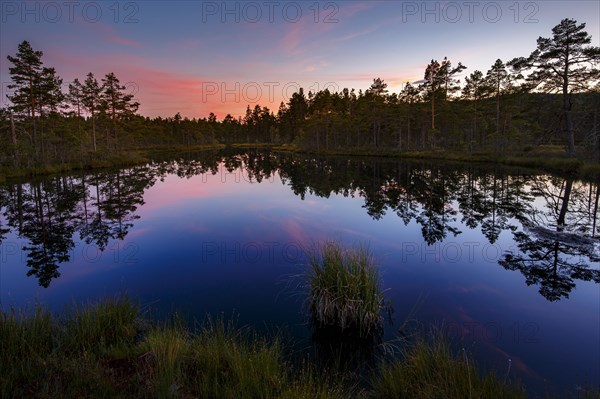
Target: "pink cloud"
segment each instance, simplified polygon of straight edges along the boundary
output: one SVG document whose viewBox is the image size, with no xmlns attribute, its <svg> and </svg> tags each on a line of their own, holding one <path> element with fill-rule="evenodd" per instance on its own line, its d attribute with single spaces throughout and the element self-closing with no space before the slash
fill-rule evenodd
<svg viewBox="0 0 600 399">
<path fill-rule="evenodd" d="M 305 28 L 302 23 L 298 22 L 300 23 L 293 24 L 291 29 L 288 30 L 281 40 L 280 44 L 280 48 L 285 51 L 289 53 L 294 52 L 300 42 L 301 36 L 304 32 Z"/>
<path fill-rule="evenodd" d="M 315 47 L 320 41 L 323 34 L 336 28 L 349 21 L 356 14 L 364 11 L 373 7 L 374 3 L 361 2 L 363 3 L 355 3 L 348 6 L 342 6 L 337 9 L 330 8 L 320 11 L 317 22 L 315 19 L 315 14 L 306 12 L 298 22 L 290 24 L 291 28 L 286 32 L 280 42 L 279 49 L 284 51 L 290 55 L 298 55 L 303 54 L 311 48 Z"/>
<path fill-rule="evenodd" d="M 338 15 L 339 15 L 338 19 L 342 19 L 349 18 L 360 12 L 362 12 L 374 7 L 376 2 L 363 2 L 353 3 L 349 5 L 345 5 L 340 8 Z"/>
<path fill-rule="evenodd" d="M 79 16 L 75 23 L 86 28 L 100 35 L 102 40 L 109 43 L 125 46 L 131 47 L 138 48 L 142 47 L 140 43 L 132 39 L 127 38 L 118 34 L 115 30 L 114 26 L 101 22 L 90 23 L 81 19 Z"/>
<path fill-rule="evenodd" d="M 287 219 L 283 223 L 283 229 L 294 242 L 301 246 L 307 245 L 310 241 L 308 238 L 308 234 L 303 228 L 301 222 L 302 219 L 298 217 L 292 217 Z"/>
<path fill-rule="evenodd" d="M 77 56 L 57 49 L 48 52 L 49 65 L 60 65 L 59 74 L 65 78 L 65 82 L 71 81 L 76 77 L 82 80 L 89 71 L 89 67 L 93 64 L 93 72 L 99 81 L 108 72 L 114 72 L 121 82 L 132 91 L 137 101 L 141 102 L 140 113 L 145 116 L 172 116 L 177 112 L 181 112 L 182 116 L 199 118 L 208 116 L 209 112 L 213 112 L 219 117 L 223 117 L 233 109 L 240 109 L 240 115 L 246 107 L 246 103 L 240 104 L 231 103 L 218 92 L 213 95 L 203 94 L 203 89 L 208 84 L 219 80 L 184 74 L 150 67 L 148 60 L 141 56 L 126 54 L 93 55 L 85 57 Z M 223 81 L 227 87 L 234 87 L 235 83 Z"/>
</svg>

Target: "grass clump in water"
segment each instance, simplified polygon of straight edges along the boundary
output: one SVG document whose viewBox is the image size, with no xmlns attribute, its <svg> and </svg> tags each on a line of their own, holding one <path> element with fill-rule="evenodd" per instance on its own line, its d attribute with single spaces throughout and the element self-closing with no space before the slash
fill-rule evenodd
<svg viewBox="0 0 600 399">
<path fill-rule="evenodd" d="M 351 248 L 345 248 L 340 243 L 333 241 L 327 241 L 317 247 L 316 251 L 309 255 L 309 263 L 306 277 L 308 289 L 308 305 L 314 320 L 318 326 L 334 326 L 339 328 L 343 331 L 349 329 L 356 329 L 361 336 L 369 336 L 381 330 L 383 326 L 383 320 L 382 312 L 387 307 L 380 282 L 379 271 L 375 265 L 375 261 L 368 246 L 358 246 Z"/>
</svg>

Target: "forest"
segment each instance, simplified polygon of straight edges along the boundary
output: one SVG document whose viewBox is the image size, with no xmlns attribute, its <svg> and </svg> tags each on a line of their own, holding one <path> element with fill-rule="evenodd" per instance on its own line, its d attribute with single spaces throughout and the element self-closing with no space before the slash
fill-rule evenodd
<svg viewBox="0 0 600 399">
<path fill-rule="evenodd" d="M 28 41 L 20 42 L 16 56 L 7 56 L 10 63 L 9 106 L 0 109 L 0 168 L 5 171 L 40 167 L 44 165 L 92 166 L 103 159 L 117 159 L 136 152 L 163 149 L 189 149 L 207 146 L 243 144 L 250 145 L 270 145 L 282 149 L 325 153 L 343 150 L 368 149 L 373 154 L 392 152 L 399 155 L 417 151 L 452 151 L 468 156 L 483 154 L 498 157 L 515 154 L 526 155 L 540 146 L 558 148 L 561 156 L 595 162 L 600 161 L 600 71 L 596 68 L 600 60 L 600 48 L 590 45 L 591 37 L 585 30 L 585 24 L 565 18 L 552 31 L 552 38 L 538 38 L 537 46 L 529 56 L 491 62 L 488 71 L 465 72 L 467 67 L 446 57 L 440 61 L 432 59 L 423 72 L 423 80 L 405 83 L 399 92 L 389 92 L 387 82 L 375 77 L 371 86 L 364 91 L 345 88 L 339 92 L 299 90 L 275 110 L 260 105 L 248 106 L 244 116 L 226 115 L 221 121 L 211 112 L 207 117 L 190 119 L 178 113 L 172 116 L 151 118 L 138 114 L 139 103 L 114 73 L 108 72 L 103 78 L 90 73 L 65 85 L 55 68 L 44 65 L 42 51 L 34 49 Z"/>
</svg>

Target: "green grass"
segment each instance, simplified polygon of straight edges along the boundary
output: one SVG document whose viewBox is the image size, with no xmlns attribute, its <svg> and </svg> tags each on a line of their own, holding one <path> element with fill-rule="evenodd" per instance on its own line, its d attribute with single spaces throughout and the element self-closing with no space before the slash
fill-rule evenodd
<svg viewBox="0 0 600 399">
<path fill-rule="evenodd" d="M 579 172 L 580 177 L 587 179 L 591 179 L 600 180 L 600 162 L 598 163 L 588 163 L 584 164 L 580 167 Z"/>
<path fill-rule="evenodd" d="M 383 326 L 383 320 L 382 312 L 386 306 L 379 275 L 379 271 L 375 264 L 372 254 L 367 246 L 357 246 L 353 248 L 346 248 L 334 241 L 328 241 L 318 246 L 316 250 L 309 254 L 309 262 L 306 274 L 306 283 L 309 289 L 308 298 L 308 306 L 314 319 L 318 325 L 339 327 L 343 331 L 347 329 L 357 329 L 361 336 L 368 336 L 380 330 Z"/>
<path fill-rule="evenodd" d="M 102 351 L 110 350 L 119 346 L 130 346 L 134 341 L 141 323 L 138 315 L 139 307 L 126 297 L 117 297 L 89 304 L 75 305 L 63 317 L 64 327 L 61 339 L 61 350 L 72 353 L 102 354 Z"/>
<path fill-rule="evenodd" d="M 87 160 L 58 164 L 39 165 L 27 167 L 0 167 L 0 183 L 5 183 L 6 179 L 38 175 L 48 175 L 77 170 L 92 170 L 115 167 L 133 166 L 148 163 L 153 154 L 174 154 L 193 151 L 218 150 L 228 147 L 240 149 L 247 149 L 268 148 L 274 151 L 284 152 L 303 153 L 337 156 L 361 156 L 394 158 L 403 159 L 420 159 L 459 162 L 468 162 L 502 164 L 536 169 L 549 172 L 569 175 L 587 179 L 600 179 L 600 163 L 576 158 L 567 158 L 563 147 L 546 145 L 525 149 L 517 153 L 505 156 L 489 151 L 475 152 L 470 155 L 465 151 L 451 150 L 422 150 L 401 151 L 393 148 L 353 147 L 324 150 L 319 150 L 304 148 L 291 144 L 280 145 L 269 143 L 237 143 L 228 145 L 222 144 L 213 144 L 189 146 L 178 145 L 176 146 L 148 148 L 124 151 L 99 158 L 97 154 L 91 153 Z"/>
<path fill-rule="evenodd" d="M 297 399 L 395 398 L 520 398 L 525 396 L 521 387 L 493 373 L 482 374 L 475 362 L 463 351 L 453 352 L 448 342 L 436 334 L 430 341 L 418 340 L 415 344 L 403 347 L 403 356 L 380 362 L 359 388 L 356 376 L 317 366 L 312 357 L 292 356 L 282 339 L 261 337 L 248 328 L 239 328 L 232 322 L 209 319 L 196 330 L 186 329 L 182 323 L 162 324 L 151 327 L 141 316 L 139 307 L 126 297 L 117 297 L 73 308 L 60 314 L 53 314 L 39 306 L 28 311 L 0 310 L 0 398 L 53 398 L 74 397 L 97 398 L 274 398 Z M 577 397 L 598 399 L 598 390 L 588 388 Z M 361 258 L 370 253 L 363 249 L 358 251 Z"/>
<path fill-rule="evenodd" d="M 243 331 L 238 329 L 231 323 L 227 323 L 222 320 L 214 321 L 209 319 L 191 343 L 191 352 L 186 365 L 189 386 L 193 388 L 193 392 L 200 397 L 221 397 L 225 398 L 248 397 L 252 398 L 271 397 L 276 397 L 286 383 L 286 377 L 282 362 L 280 342 L 276 340 L 269 342 L 260 338 L 246 336 Z"/>
<path fill-rule="evenodd" d="M 10 167 L 8 166 L 0 167 L 0 180 L 14 178 L 56 174 L 79 170 L 94 170 L 117 167 L 122 167 L 140 165 L 148 163 L 150 160 L 147 156 L 136 151 L 132 151 L 127 153 L 115 154 L 109 156 L 97 157 L 90 156 L 88 159 L 75 162 L 48 164 L 40 164 L 33 166 Z"/>
<path fill-rule="evenodd" d="M 148 323 L 140 317 L 139 307 L 126 297 L 118 297 L 75 307 L 56 316 L 39 306 L 29 312 L 12 309 L 0 313 L 0 398 L 48 398 L 71 397 L 107 398 L 188 397 L 213 398 L 305 398 L 341 399 L 351 396 L 351 390 L 342 384 L 343 378 L 329 378 L 327 373 L 318 373 L 310 363 L 296 366 L 284 359 L 284 347 L 281 340 L 261 338 L 247 329 L 242 329 L 220 319 L 216 321 L 208 320 L 199 331 L 191 332 L 180 324 L 158 325 L 148 329 Z"/>
<path fill-rule="evenodd" d="M 434 336 L 430 343 L 421 339 L 408 349 L 404 350 L 402 361 L 383 362 L 378 373 L 374 379 L 371 397 L 384 399 L 389 398 L 399 399 L 404 398 L 426 399 L 441 398 L 453 399 L 476 398 L 524 398 L 525 394 L 522 388 L 518 385 L 507 382 L 502 378 L 493 373 L 481 374 L 472 358 L 463 349 L 462 353 L 453 353 L 449 344 L 443 337 Z"/>
<path fill-rule="evenodd" d="M 307 398 L 346 398 L 351 392 L 341 383 L 342 379 L 330 378 L 316 373 L 313 365 L 307 364 L 297 366 L 284 359 L 284 345 L 278 337 L 270 340 L 258 336 L 249 329 L 241 329 L 231 322 L 226 322 L 222 319 L 214 320 L 209 318 L 191 341 L 190 351 L 185 361 L 186 385 L 194 396 L 204 398 Z"/>
<path fill-rule="evenodd" d="M 139 309 L 127 298 L 119 297 L 76 308 L 62 315 L 51 315 L 49 311 L 39 306 L 28 312 L 14 310 L 0 311 L 0 397 L 5 398 L 85 397 L 129 397 L 114 381 L 108 370 L 102 366 L 102 355 L 118 345 L 131 346 L 133 342 L 132 337 Z"/>
<path fill-rule="evenodd" d="M 277 146 L 276 144 L 266 143 L 233 143 L 235 144 L 230 144 L 230 147 L 234 148 L 243 149 L 248 149 L 267 148 L 271 148 Z"/>
<path fill-rule="evenodd" d="M 155 389 L 158 397 L 175 397 L 179 386 L 179 381 L 181 378 L 181 365 L 185 356 L 190 350 L 189 340 L 186 333 L 183 329 L 176 327 L 160 327 L 152 330 L 145 339 L 145 346 L 154 359 L 155 381 Z"/>
</svg>

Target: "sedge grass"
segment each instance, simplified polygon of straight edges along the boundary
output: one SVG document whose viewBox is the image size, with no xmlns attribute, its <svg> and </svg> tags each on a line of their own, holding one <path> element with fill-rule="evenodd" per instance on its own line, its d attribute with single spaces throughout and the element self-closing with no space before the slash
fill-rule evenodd
<svg viewBox="0 0 600 399">
<path fill-rule="evenodd" d="M 189 341 L 186 333 L 182 328 L 174 326 L 156 328 L 149 332 L 145 340 L 145 346 L 153 356 L 155 361 L 155 370 L 156 392 L 158 397 L 176 397 L 181 377 L 181 371 L 180 367 L 186 354 L 189 350 Z"/>
<path fill-rule="evenodd" d="M 37 306 L 32 312 L 28 313 L 22 310 L 11 309 L 7 312 L 0 311 L 0 397 L 7 398 L 19 396 L 21 387 L 31 379 L 39 379 L 44 377 L 44 361 L 51 355 L 53 348 L 53 337 L 57 328 L 49 311 Z"/>
<path fill-rule="evenodd" d="M 221 318 L 214 320 L 209 317 L 191 343 L 191 349 L 186 359 L 185 372 L 187 386 L 193 396 L 211 398 L 215 397 L 227 399 L 250 398 L 307 398 L 338 399 L 350 397 L 352 387 L 348 388 L 342 383 L 342 379 L 323 371 L 318 372 L 312 363 L 306 363 L 296 367 L 284 359 L 284 346 L 280 338 L 265 339 L 248 329 L 239 329 L 233 321 L 227 322 Z"/>
<path fill-rule="evenodd" d="M 65 327 L 62 339 L 63 350 L 70 352 L 87 352 L 95 354 L 119 345 L 129 345 L 135 340 L 139 324 L 138 307 L 127 296 L 110 298 L 93 303 L 75 305 L 69 310 L 64 318 Z"/>
<path fill-rule="evenodd" d="M 340 243 L 333 241 L 326 241 L 317 247 L 316 251 L 309 253 L 309 262 L 306 274 L 306 283 L 308 287 L 308 306 L 314 319 L 319 326 L 337 326 L 343 331 L 347 329 L 357 329 L 361 336 L 368 336 L 380 330 L 383 326 L 383 318 L 382 313 L 386 305 L 380 281 L 379 271 L 375 264 L 374 258 L 368 246 L 357 246 L 350 248 L 343 247 Z"/>
<path fill-rule="evenodd" d="M 373 380 L 373 389 L 370 397 L 382 399 L 392 398 L 399 399 L 405 398 L 424 399 L 442 398 L 453 399 L 476 398 L 525 398 L 525 392 L 520 385 L 505 381 L 493 373 L 481 374 L 473 359 L 468 355 L 464 349 L 458 354 L 453 352 L 449 343 L 440 333 L 434 333 L 430 341 L 420 338 L 412 345 L 404 350 L 402 358 L 383 362 Z"/>
<path fill-rule="evenodd" d="M 262 398 L 277 397 L 279 393 L 286 384 L 286 376 L 283 368 L 280 342 L 276 339 L 270 342 L 251 333 L 237 328 L 233 322 L 227 322 L 222 319 L 213 320 L 209 318 L 204 324 L 191 343 L 191 351 L 187 361 L 188 384 L 194 393 L 200 397 L 243 398 Z"/>
<path fill-rule="evenodd" d="M 138 307 L 125 297 L 79 306 L 70 312 L 54 315 L 40 306 L 29 312 L 0 309 L 0 398 L 48 398 L 71 397 L 102 398 L 192 397 L 207 398 L 311 398 L 332 399 L 374 397 L 380 398 L 518 398 L 525 396 L 521 387 L 491 373 L 483 375 L 474 360 L 463 351 L 453 352 L 448 342 L 439 336 L 433 336 L 430 341 L 417 340 L 415 344 L 404 346 L 402 356 L 383 361 L 361 389 L 347 382 L 354 380 L 351 376 L 315 365 L 313 358 L 286 360 L 286 348 L 281 339 L 260 337 L 248 329 L 238 328 L 234 323 L 210 319 L 196 332 L 179 325 L 154 327 L 142 335 L 133 333 L 140 317 Z M 574 397 L 598 398 L 598 388 L 587 386 Z"/>
</svg>

